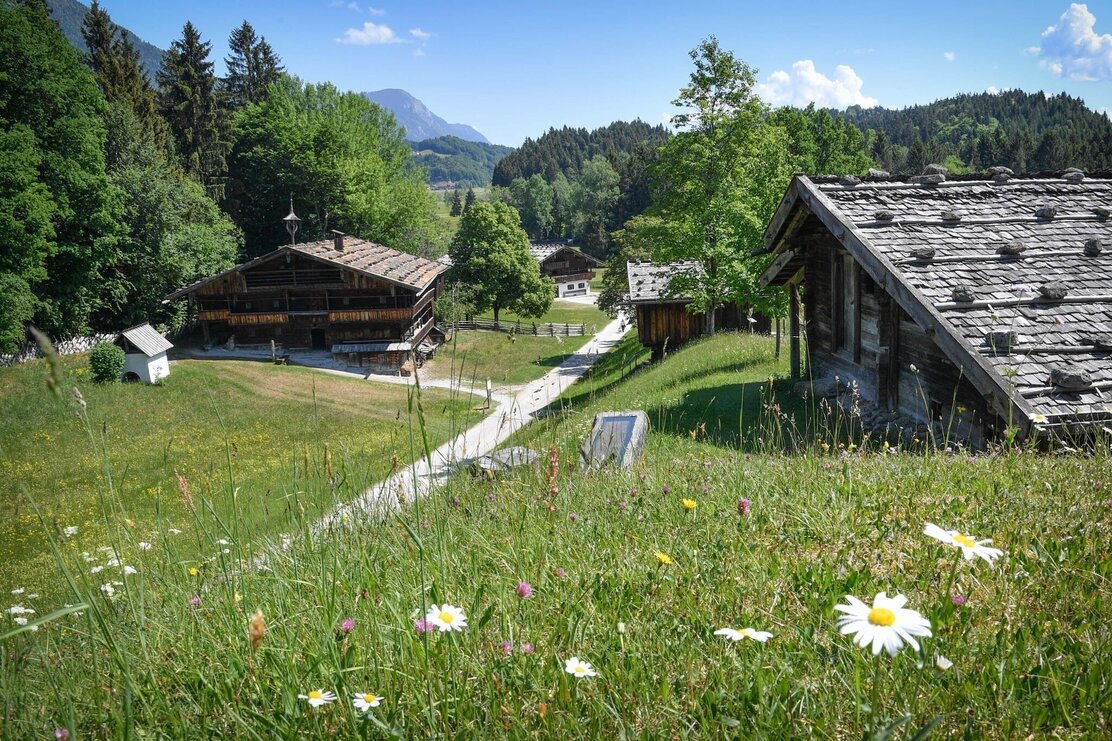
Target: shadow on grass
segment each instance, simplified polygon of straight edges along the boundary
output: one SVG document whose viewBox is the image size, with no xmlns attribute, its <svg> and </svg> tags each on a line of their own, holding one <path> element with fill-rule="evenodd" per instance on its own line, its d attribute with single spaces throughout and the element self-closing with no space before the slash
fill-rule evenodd
<svg viewBox="0 0 1112 741">
<path fill-rule="evenodd" d="M 652 409 L 648 413 L 655 432 L 691 438 L 736 450 L 752 451 L 774 444 L 778 447 L 797 444 L 807 438 L 807 431 L 813 427 L 813 406 L 793 392 L 791 380 L 779 379 L 772 381 L 756 381 L 694 389 L 686 392 L 677 403 Z"/>
</svg>

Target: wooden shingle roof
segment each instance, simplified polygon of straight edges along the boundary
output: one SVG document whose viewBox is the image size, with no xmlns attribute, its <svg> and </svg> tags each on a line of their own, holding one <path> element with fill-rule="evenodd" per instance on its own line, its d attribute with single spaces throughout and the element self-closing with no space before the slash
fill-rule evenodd
<svg viewBox="0 0 1112 741">
<path fill-rule="evenodd" d="M 701 265 L 693 261 L 683 261 L 681 262 L 659 264 L 648 262 L 627 262 L 627 273 L 630 301 L 635 304 L 640 303 L 678 303 L 690 301 L 690 296 L 671 294 L 669 290 L 673 276 L 683 273 L 697 274 L 702 271 Z"/>
<path fill-rule="evenodd" d="M 337 250 L 333 239 L 284 246 L 257 258 L 191 284 L 168 295 L 165 300 L 171 301 L 183 297 L 203 285 L 229 274 L 247 269 L 287 253 L 300 254 L 327 264 L 346 269 L 419 291 L 430 285 L 438 276 L 449 268 L 450 264 L 424 258 L 362 239 L 344 236 L 343 250 Z"/>
<path fill-rule="evenodd" d="M 530 252 L 538 262 L 542 264 L 553 256 L 562 251 L 567 250 L 585 258 L 592 264 L 598 266 L 603 265 L 602 261 L 594 257 L 563 241 L 532 241 L 530 244 Z"/>
<path fill-rule="evenodd" d="M 806 248 L 783 238 L 806 215 L 813 212 L 881 287 L 889 293 L 914 320 L 933 334 L 939 346 L 1001 413 L 1013 411 L 1037 427 L 1112 419 L 1112 178 L 1088 178 L 1068 171 L 1064 177 L 1010 178 L 944 181 L 939 183 L 873 182 L 816 182 L 797 176 L 765 235 L 766 245 L 775 247 L 772 262 L 761 278 L 764 285 L 787 282 L 801 267 Z"/>
</svg>

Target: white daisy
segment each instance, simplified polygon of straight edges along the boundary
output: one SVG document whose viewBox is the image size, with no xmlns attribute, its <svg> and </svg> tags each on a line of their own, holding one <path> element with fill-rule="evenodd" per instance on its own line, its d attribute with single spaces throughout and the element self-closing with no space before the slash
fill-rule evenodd
<svg viewBox="0 0 1112 741">
<path fill-rule="evenodd" d="M 120 562 L 117 557 L 113 557 L 106 562 L 106 565 L 110 567 L 120 567 Z"/>
<path fill-rule="evenodd" d="M 12 615 L 33 614 L 36 612 L 30 608 L 26 608 L 20 605 L 14 605 L 7 609 L 7 612 Z"/>
<path fill-rule="evenodd" d="M 115 595 L 115 590 L 114 586 L 110 583 L 105 583 L 100 586 L 100 590 L 105 593 L 106 596 L 111 597 Z"/>
<path fill-rule="evenodd" d="M 123 575 L 131 575 L 137 573 L 137 570 L 133 567 L 129 565 L 125 565 L 122 570 Z"/>
<path fill-rule="evenodd" d="M 216 539 L 216 543 L 220 545 L 228 545 L 229 541 L 226 539 L 222 538 L 217 540 Z"/>
<path fill-rule="evenodd" d="M 953 662 L 944 656 L 940 654 L 936 657 L 935 664 L 936 668 L 940 671 L 947 671 L 953 666 Z"/>
<path fill-rule="evenodd" d="M 924 530 L 924 534 L 947 544 L 961 549 L 966 560 L 970 560 L 978 556 L 992 565 L 995 559 L 1004 554 L 1000 549 L 987 547 L 993 540 L 989 539 L 979 541 L 967 534 L 962 534 L 958 531 L 947 531 L 932 523 L 926 523 Z"/>
<path fill-rule="evenodd" d="M 739 641 L 746 638 L 760 642 L 766 642 L 769 638 L 774 637 L 772 633 L 765 631 L 758 631 L 751 628 L 743 628 L 739 630 L 731 628 L 722 628 L 715 631 L 714 635 L 721 636 L 731 641 Z"/>
<path fill-rule="evenodd" d="M 181 534 L 182 530 L 175 528 L 170 528 L 169 527 L 168 532 L 172 534 Z"/>
<path fill-rule="evenodd" d="M 94 574 L 98 573 L 104 569 L 106 567 L 98 565 L 91 568 L 89 573 Z"/>
<path fill-rule="evenodd" d="M 63 529 L 64 537 L 73 537 L 78 531 L 78 526 L 68 526 Z"/>
<path fill-rule="evenodd" d="M 1041 413 L 1035 413 L 1031 415 L 1031 419 L 1034 423 L 1039 424 L 1045 424 L 1049 421 L 1046 415 Z"/>
<path fill-rule="evenodd" d="M 838 604 L 835 609 L 846 614 L 839 617 L 837 622 L 842 635 L 855 634 L 855 644 L 863 648 L 871 643 L 873 656 L 878 655 L 883 647 L 893 657 L 907 643 L 917 650 L 919 645 L 914 636 L 932 636 L 930 622 L 916 611 L 903 608 L 907 598 L 901 594 L 889 599 L 885 592 L 881 592 L 875 598 L 871 607 L 853 596 L 846 596 L 847 605 Z"/>
<path fill-rule="evenodd" d="M 17 625 L 22 626 L 26 626 L 28 623 L 28 619 L 24 617 L 14 617 L 13 620 Z M 30 628 L 31 632 L 37 631 L 39 626 L 35 625 Z"/>
<path fill-rule="evenodd" d="M 139 549 L 144 551 L 152 549 L 152 544 L 148 542 L 139 542 L 138 545 Z"/>
<path fill-rule="evenodd" d="M 356 709 L 361 712 L 366 712 L 372 708 L 378 707 L 381 704 L 382 698 L 373 693 L 362 693 L 353 695 L 353 704 Z"/>
<path fill-rule="evenodd" d="M 589 677 L 593 677 L 597 676 L 597 672 L 592 667 L 590 663 L 581 660 L 577 657 L 573 657 L 565 661 L 565 671 L 573 675 L 578 678 Z"/>
<path fill-rule="evenodd" d="M 27 595 L 27 599 L 36 599 L 40 596 L 39 595 L 38 593 L 32 593 Z"/>
<path fill-rule="evenodd" d="M 426 622 L 438 628 L 440 632 L 453 631 L 462 631 L 467 625 L 467 619 L 462 609 L 450 605 L 446 603 L 440 606 L 432 605 L 425 617 Z"/>
<path fill-rule="evenodd" d="M 25 592 L 25 588 L 20 587 L 11 590 L 11 594 L 14 595 L 19 595 L 24 593 Z"/>
<path fill-rule="evenodd" d="M 337 699 L 334 693 L 320 689 L 310 691 L 306 694 L 299 694 L 298 698 L 307 700 L 310 706 L 315 708 L 333 702 Z"/>
</svg>

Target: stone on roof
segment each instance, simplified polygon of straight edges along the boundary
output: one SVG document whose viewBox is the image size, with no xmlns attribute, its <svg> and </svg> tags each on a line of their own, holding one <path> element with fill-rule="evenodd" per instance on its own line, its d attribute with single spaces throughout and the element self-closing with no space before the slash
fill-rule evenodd
<svg viewBox="0 0 1112 741">
<path fill-rule="evenodd" d="M 649 262 L 627 262 L 627 276 L 631 303 L 676 303 L 690 301 L 690 296 L 670 295 L 669 288 L 673 276 L 681 273 L 700 274 L 703 270 L 699 263 L 692 261 L 683 261 L 674 263 L 657 264 Z"/>
</svg>

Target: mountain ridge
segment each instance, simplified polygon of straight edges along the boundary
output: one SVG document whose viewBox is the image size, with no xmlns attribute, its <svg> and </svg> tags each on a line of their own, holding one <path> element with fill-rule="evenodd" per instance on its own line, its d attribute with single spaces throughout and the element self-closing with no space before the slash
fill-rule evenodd
<svg viewBox="0 0 1112 741">
<path fill-rule="evenodd" d="M 76 0 L 46 0 L 51 16 L 58 24 L 63 33 L 73 46 L 85 54 L 88 49 L 81 31 L 84 19 L 89 10 L 88 6 Z M 120 27 L 138 51 L 141 63 L 150 80 L 154 83 L 164 55 L 165 51 L 139 37 L 127 28 L 115 24 Z"/>
<path fill-rule="evenodd" d="M 398 124 L 406 130 L 405 138 L 410 141 L 417 142 L 445 136 L 453 136 L 468 141 L 491 144 L 485 136 L 469 125 L 449 122 L 434 113 L 420 100 L 405 90 L 394 88 L 388 88 L 380 90 L 360 93 L 367 99 L 393 112 Z"/>
</svg>

